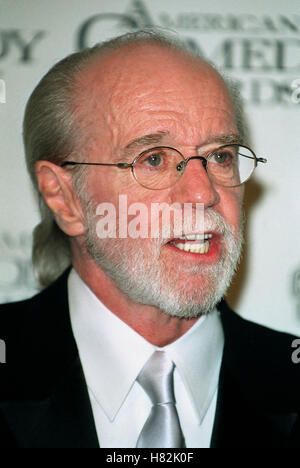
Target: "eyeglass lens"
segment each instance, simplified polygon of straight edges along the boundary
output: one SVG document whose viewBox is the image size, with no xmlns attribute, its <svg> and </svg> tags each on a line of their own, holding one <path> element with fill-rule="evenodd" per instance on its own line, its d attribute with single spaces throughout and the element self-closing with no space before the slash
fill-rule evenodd
<svg viewBox="0 0 300 468">
<path fill-rule="evenodd" d="M 182 175 L 189 160 L 188 158 L 184 161 L 182 154 L 176 149 L 165 147 L 157 147 L 144 152 L 135 162 L 134 167 L 134 175 L 137 181 L 145 187 L 152 189 L 161 189 L 168 188 L 175 184 Z M 229 145 L 218 148 L 207 156 L 206 170 L 212 182 L 223 186 L 232 187 L 237 186 L 248 180 L 255 168 L 256 161 L 254 153 L 246 147 L 235 145 Z M 203 167 L 202 160 L 199 159 L 199 163 Z"/>
</svg>

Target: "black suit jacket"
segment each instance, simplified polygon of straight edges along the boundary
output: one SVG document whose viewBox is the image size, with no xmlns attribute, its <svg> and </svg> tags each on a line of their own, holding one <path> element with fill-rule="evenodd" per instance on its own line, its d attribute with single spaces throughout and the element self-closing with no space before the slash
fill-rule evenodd
<svg viewBox="0 0 300 468">
<path fill-rule="evenodd" d="M 72 332 L 68 309 L 67 272 L 51 286 L 30 300 L 0 306 L 0 338 L 6 342 L 6 363 L 0 365 L 0 447 L 69 448 L 99 447 L 87 389 L 75 341 Z M 297 447 L 300 441 L 300 366 L 293 363 L 291 357 L 293 349 L 291 345 L 295 337 L 274 331 L 242 319 L 228 308 L 224 301 L 219 305 L 225 336 L 225 344 L 219 384 L 219 391 L 211 447 Z"/>
</svg>

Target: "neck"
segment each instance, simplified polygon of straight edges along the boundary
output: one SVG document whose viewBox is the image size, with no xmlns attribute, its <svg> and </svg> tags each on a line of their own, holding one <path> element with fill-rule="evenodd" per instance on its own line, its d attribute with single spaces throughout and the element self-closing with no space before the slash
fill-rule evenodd
<svg viewBox="0 0 300 468">
<path fill-rule="evenodd" d="M 80 262 L 73 261 L 73 265 L 78 274 L 101 302 L 112 312 L 149 342 L 156 346 L 161 347 L 171 343 L 176 340 L 190 329 L 199 318 L 188 319 L 172 317 L 156 307 L 133 302 L 129 297 L 120 290 L 106 273 L 91 260 L 88 260 L 84 265 Z"/>
</svg>

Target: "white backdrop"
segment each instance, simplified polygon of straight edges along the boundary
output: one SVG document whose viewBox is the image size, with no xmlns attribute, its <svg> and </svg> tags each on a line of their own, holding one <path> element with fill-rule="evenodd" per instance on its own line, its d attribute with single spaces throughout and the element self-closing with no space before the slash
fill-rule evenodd
<svg viewBox="0 0 300 468">
<path fill-rule="evenodd" d="M 0 303 L 30 296 L 35 291 L 30 261 L 31 231 L 40 218 L 25 168 L 21 134 L 23 113 L 29 95 L 43 74 L 58 60 L 78 49 L 126 31 L 152 25 L 157 25 L 175 30 L 201 53 L 240 81 L 252 134 L 253 145 L 257 155 L 268 158 L 268 164 L 258 169 L 255 179 L 246 188 L 247 244 L 242 265 L 228 296 L 229 301 L 242 316 L 274 328 L 300 334 L 300 251 L 299 247 L 300 109 L 300 0 L 239 0 L 181 1 L 167 0 L 85 0 L 0 0 L 0 208 Z"/>
</svg>

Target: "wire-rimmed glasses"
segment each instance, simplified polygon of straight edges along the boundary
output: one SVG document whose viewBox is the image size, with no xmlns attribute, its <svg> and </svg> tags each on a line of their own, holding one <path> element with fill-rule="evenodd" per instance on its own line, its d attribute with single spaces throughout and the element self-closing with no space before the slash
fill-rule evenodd
<svg viewBox="0 0 300 468">
<path fill-rule="evenodd" d="M 160 146 L 148 149 L 139 154 L 131 163 L 94 163 L 70 161 L 64 161 L 60 167 L 80 165 L 113 166 L 122 169 L 130 168 L 134 177 L 139 184 L 147 189 L 158 190 L 169 188 L 178 182 L 184 173 L 188 163 L 192 160 L 199 160 L 204 168 L 210 180 L 215 184 L 226 187 L 235 187 L 241 185 L 250 178 L 258 164 L 267 162 L 266 158 L 258 158 L 253 151 L 249 147 L 237 144 L 232 144 L 228 145 L 223 145 L 215 149 L 205 156 L 196 155 L 185 158 L 177 149 L 166 146 Z"/>
</svg>

